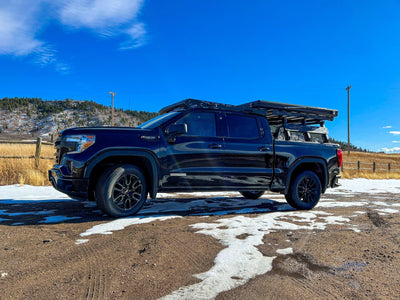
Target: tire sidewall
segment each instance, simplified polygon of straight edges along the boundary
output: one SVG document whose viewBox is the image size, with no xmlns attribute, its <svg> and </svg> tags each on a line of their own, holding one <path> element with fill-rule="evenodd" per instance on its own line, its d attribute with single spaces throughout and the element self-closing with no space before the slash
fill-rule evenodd
<svg viewBox="0 0 400 300">
<path fill-rule="evenodd" d="M 114 217 L 121 217 L 133 215 L 137 213 L 141 208 L 145 202 L 147 197 L 147 188 L 145 178 L 143 174 L 140 169 L 132 165 L 120 165 L 112 168 L 103 173 L 97 185 L 96 192 L 98 206 L 105 212 L 110 215 Z M 143 187 L 142 190 L 142 194 L 139 202 L 133 208 L 128 210 L 124 210 L 115 205 L 112 194 L 114 186 L 122 176 L 129 175 L 127 174 L 132 174 L 138 177 Z"/>
</svg>

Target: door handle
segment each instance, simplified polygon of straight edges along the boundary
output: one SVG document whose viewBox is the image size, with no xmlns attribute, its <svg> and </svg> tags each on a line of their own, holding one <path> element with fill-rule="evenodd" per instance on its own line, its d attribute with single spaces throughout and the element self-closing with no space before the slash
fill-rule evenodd
<svg viewBox="0 0 400 300">
<path fill-rule="evenodd" d="M 262 146 L 258 147 L 258 150 L 262 152 L 269 151 L 270 149 L 270 148 L 265 146 Z"/>
<path fill-rule="evenodd" d="M 222 145 L 220 144 L 212 143 L 208 145 L 209 148 L 216 149 L 222 148 Z"/>
</svg>

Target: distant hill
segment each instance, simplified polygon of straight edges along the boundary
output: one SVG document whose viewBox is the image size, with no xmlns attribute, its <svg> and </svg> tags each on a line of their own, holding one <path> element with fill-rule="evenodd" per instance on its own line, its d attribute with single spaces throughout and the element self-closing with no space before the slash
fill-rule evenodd
<svg viewBox="0 0 400 300">
<path fill-rule="evenodd" d="M 342 151 L 347 151 L 349 147 L 348 148 L 348 143 L 346 142 L 336 140 L 333 138 L 329 138 L 329 140 L 331 143 L 338 144 L 340 145 L 340 149 L 344 150 Z M 360 147 L 358 147 L 350 143 L 350 151 L 365 152 L 372 152 L 368 150 L 367 149 L 363 149 Z"/>
<path fill-rule="evenodd" d="M 50 139 L 52 134 L 67 128 L 81 126 L 111 126 L 111 108 L 97 103 L 93 101 L 82 100 L 74 100 L 70 99 L 49 101 L 38 98 L 6 98 L 0 99 L 0 139 L 9 139 L 34 138 L 40 136 L 45 139 Z M 158 115 L 158 113 L 153 113 L 142 111 L 115 109 L 114 120 L 115 126 L 128 126 L 135 127 L 144 122 Z"/>
</svg>

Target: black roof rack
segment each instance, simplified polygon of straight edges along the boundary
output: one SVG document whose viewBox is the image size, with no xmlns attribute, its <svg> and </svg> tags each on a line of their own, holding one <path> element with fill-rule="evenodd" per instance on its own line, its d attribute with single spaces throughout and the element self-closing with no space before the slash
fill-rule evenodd
<svg viewBox="0 0 400 300">
<path fill-rule="evenodd" d="M 218 109 L 232 111 L 240 111 L 265 116 L 271 125 L 284 123 L 289 124 L 301 124 L 303 125 L 318 124 L 322 125 L 325 120 L 332 121 L 338 114 L 338 110 L 306 106 L 282 103 L 259 100 L 239 105 L 231 105 L 193 99 L 187 99 L 166 107 L 160 110 L 160 114 L 174 111 L 195 108 L 203 108 Z"/>
</svg>

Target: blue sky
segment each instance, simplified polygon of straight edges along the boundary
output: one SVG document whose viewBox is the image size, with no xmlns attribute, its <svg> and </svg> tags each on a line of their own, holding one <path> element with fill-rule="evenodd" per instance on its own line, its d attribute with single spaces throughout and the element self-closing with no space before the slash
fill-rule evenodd
<svg viewBox="0 0 400 300">
<path fill-rule="evenodd" d="M 355 0 L 351 1 L 284 1 L 254 0 L 246 2 L 233 0 L 178 0 L 174 1 L 150 0 L 24 0 L 8 1 L 0 0 L 0 97 L 39 97 L 50 100 L 70 98 L 80 100 L 92 100 L 107 105 L 111 103 L 109 91 L 115 92 L 116 107 L 157 112 L 161 107 L 186 98 L 194 98 L 233 104 L 238 104 L 258 99 L 339 109 L 339 118 L 327 124 L 332 137 L 347 142 L 347 85 L 351 84 L 351 140 L 355 145 L 377 151 L 400 152 L 400 2 L 392 0 L 378 1 Z"/>
</svg>

